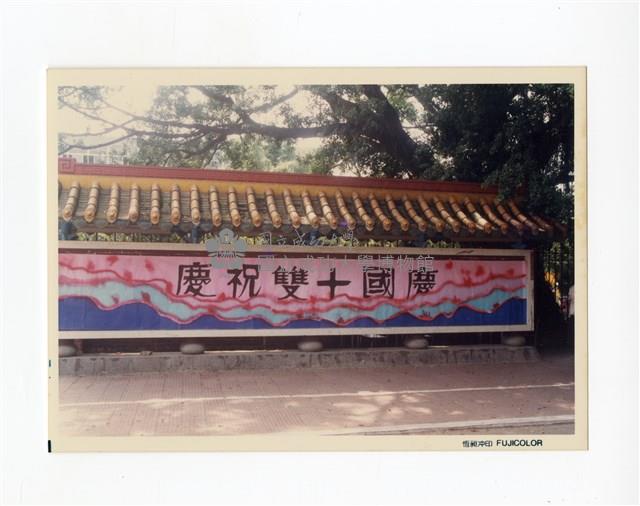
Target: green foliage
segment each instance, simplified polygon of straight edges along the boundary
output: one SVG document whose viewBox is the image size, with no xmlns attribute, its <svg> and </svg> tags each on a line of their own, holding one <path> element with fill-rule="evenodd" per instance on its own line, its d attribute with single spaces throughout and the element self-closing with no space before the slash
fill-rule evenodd
<svg viewBox="0 0 640 506">
<path fill-rule="evenodd" d="M 295 150 L 293 139 L 287 140 L 270 139 L 254 135 L 246 135 L 238 138 L 227 140 L 221 153 L 220 160 L 221 164 L 230 168 L 238 170 L 272 170 L 280 167 L 287 162 L 295 160 Z"/>
<path fill-rule="evenodd" d="M 416 96 L 425 107 L 425 115 L 434 125 L 430 130 L 432 147 L 441 159 L 433 173 L 443 179 L 479 182 L 498 186 L 502 197 L 512 196 L 520 189 L 524 190 L 529 209 L 569 222 L 572 216 L 573 146 L 573 87 L 569 85 L 445 85 L 422 87 L 416 90 Z"/>
</svg>

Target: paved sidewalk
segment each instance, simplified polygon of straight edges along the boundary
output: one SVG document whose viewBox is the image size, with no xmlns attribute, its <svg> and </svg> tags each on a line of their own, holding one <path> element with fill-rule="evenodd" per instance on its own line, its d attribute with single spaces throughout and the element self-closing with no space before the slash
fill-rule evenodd
<svg viewBox="0 0 640 506">
<path fill-rule="evenodd" d="M 544 358 L 539 362 L 523 364 L 489 364 L 345 369 L 241 370 L 236 371 L 144 373 L 60 378 L 60 417 L 62 434 L 76 436 L 205 435 L 238 435 L 295 432 L 317 432 L 329 434 L 444 434 L 467 433 L 573 433 L 574 393 L 573 360 L 571 356 L 561 355 Z"/>
</svg>

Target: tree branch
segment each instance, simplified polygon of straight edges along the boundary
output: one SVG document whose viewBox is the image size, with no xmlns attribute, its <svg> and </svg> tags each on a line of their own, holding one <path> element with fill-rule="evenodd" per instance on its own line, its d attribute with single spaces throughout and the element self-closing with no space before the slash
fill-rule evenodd
<svg viewBox="0 0 640 506">
<path fill-rule="evenodd" d="M 65 148 L 61 150 L 59 154 L 63 154 L 66 153 L 72 149 L 76 148 L 77 149 L 81 149 L 85 150 L 98 148 L 105 147 L 118 143 L 134 136 L 133 134 L 127 134 L 127 135 L 119 137 L 110 141 L 89 146 L 85 145 L 73 144 L 66 144 Z"/>
<path fill-rule="evenodd" d="M 272 101 L 250 109 L 247 111 L 251 114 L 265 112 L 269 110 L 278 105 L 287 101 L 297 94 L 299 91 L 298 87 L 294 87 L 292 91 L 279 97 Z"/>
<path fill-rule="evenodd" d="M 60 135 L 68 137 L 97 137 L 105 135 L 124 128 L 126 125 L 136 120 L 132 119 L 130 119 L 121 124 L 118 124 L 106 129 L 99 132 L 75 133 L 69 132 L 60 132 Z"/>
</svg>

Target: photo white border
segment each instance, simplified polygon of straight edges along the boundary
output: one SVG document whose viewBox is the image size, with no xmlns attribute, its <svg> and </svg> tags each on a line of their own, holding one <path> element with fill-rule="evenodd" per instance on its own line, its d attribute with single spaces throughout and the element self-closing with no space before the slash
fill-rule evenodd
<svg viewBox="0 0 640 506">
<path fill-rule="evenodd" d="M 560 502 L 637 503 L 638 447 L 637 237 L 638 157 L 638 10 L 636 2 L 481 2 L 419 3 L 415 2 L 289 3 L 236 1 L 234 5 L 168 2 L 154 5 L 149 3 L 43 2 L 3 4 L 0 203 L 1 315 L 0 358 L 1 362 L 0 491 L 5 502 L 71 503 L 194 503 L 206 500 L 233 504 L 366 503 L 556 503 Z M 46 306 L 45 143 L 45 70 L 51 66 L 121 66 L 392 65 L 432 66 L 445 65 L 584 65 L 588 67 L 589 143 L 590 317 L 591 446 L 589 452 L 474 454 L 373 453 L 307 454 L 302 453 L 236 454 L 46 454 L 46 393 L 47 383 L 46 316 L 19 302 L 31 299 L 36 307 Z M 25 207 L 19 189 L 30 188 L 30 237 L 24 238 L 25 224 L 14 217 Z M 627 219 L 611 220 L 610 206 Z"/>
</svg>

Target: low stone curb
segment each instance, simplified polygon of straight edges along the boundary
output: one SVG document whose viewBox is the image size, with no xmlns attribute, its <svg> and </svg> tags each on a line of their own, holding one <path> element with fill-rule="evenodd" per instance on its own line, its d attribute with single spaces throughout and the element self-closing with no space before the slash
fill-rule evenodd
<svg viewBox="0 0 640 506">
<path fill-rule="evenodd" d="M 213 352 L 197 355 L 186 355 L 178 353 L 161 353 L 149 355 L 87 355 L 59 358 L 59 375 L 72 376 L 86 376 L 90 375 L 202 370 L 207 371 L 304 368 L 346 368 L 435 365 L 452 364 L 511 363 L 535 362 L 540 359 L 536 348 L 528 346 L 516 347 L 500 345 L 477 345 L 475 346 L 459 346 L 433 347 L 425 349 L 387 348 L 327 350 L 316 352 L 305 352 L 294 350 L 259 351 Z"/>
<path fill-rule="evenodd" d="M 392 426 L 386 427 L 353 428 L 333 431 L 325 434 L 332 435 L 395 435 L 434 432 L 442 432 L 448 430 L 464 430 L 470 433 L 475 430 L 480 431 L 486 430 L 509 429 L 521 427 L 542 427 L 575 425 L 575 415 L 552 415 L 550 416 L 540 416 L 483 420 L 452 421 Z"/>
</svg>

